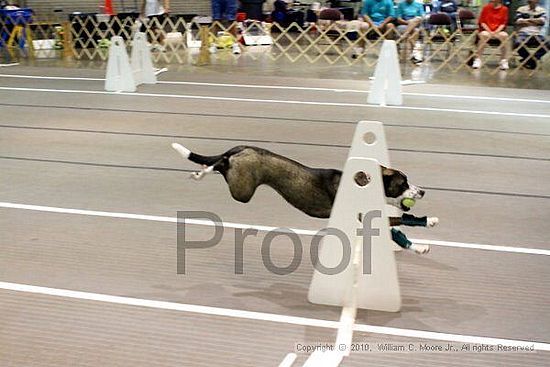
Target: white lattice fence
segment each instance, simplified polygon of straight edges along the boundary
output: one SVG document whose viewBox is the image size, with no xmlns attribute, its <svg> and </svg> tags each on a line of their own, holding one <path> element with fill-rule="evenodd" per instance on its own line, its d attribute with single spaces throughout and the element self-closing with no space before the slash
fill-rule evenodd
<svg viewBox="0 0 550 367">
<path fill-rule="evenodd" d="M 58 57 L 70 55 L 77 60 L 89 60 L 102 62 L 106 60 L 111 37 L 120 36 L 131 46 L 132 36 L 139 30 L 145 31 L 153 50 L 153 57 L 156 62 L 187 64 L 193 61 L 193 53 L 189 52 L 189 47 L 194 47 L 199 42 L 198 31 L 201 26 L 209 27 L 209 36 L 207 42 L 215 42 L 220 32 L 227 37 L 234 33 L 257 32 L 260 28 L 272 37 L 272 45 L 263 48 L 261 53 L 247 53 L 249 58 L 285 59 L 291 62 L 305 61 L 312 64 L 319 63 L 374 66 L 383 40 L 388 37 L 395 37 L 401 52 L 401 62 L 408 62 L 407 41 L 392 34 L 381 35 L 370 32 L 358 31 L 336 22 L 328 25 L 310 24 L 303 28 L 295 23 L 284 29 L 277 24 L 250 23 L 244 24 L 199 24 L 198 19 L 188 22 L 179 17 L 161 17 L 152 19 L 143 24 L 137 19 L 130 17 L 123 18 L 84 15 L 72 17 L 65 25 L 54 21 L 37 21 L 33 19 L 12 19 L 0 18 L 1 47 L 17 57 L 28 57 L 39 56 L 34 46 L 52 46 L 52 50 L 63 51 L 52 54 Z M 455 72 L 468 68 L 474 51 L 477 32 L 464 34 L 459 31 L 452 33 L 437 30 L 433 31 L 421 30 L 420 41 L 425 64 L 429 63 L 435 71 L 443 70 Z M 534 46 L 525 41 L 512 51 L 512 67 L 507 73 L 514 74 L 524 69 L 525 61 L 519 63 L 516 49 L 526 45 L 532 54 L 540 49 L 548 50 L 544 43 Z M 487 47 L 484 56 L 484 68 L 491 73 L 496 73 L 500 50 L 495 47 Z M 358 56 L 355 51 L 359 46 L 364 50 Z M 528 72 L 549 72 L 540 68 Z M 240 32 L 232 31 L 236 26 Z M 510 38 L 515 38 L 514 32 Z"/>
</svg>

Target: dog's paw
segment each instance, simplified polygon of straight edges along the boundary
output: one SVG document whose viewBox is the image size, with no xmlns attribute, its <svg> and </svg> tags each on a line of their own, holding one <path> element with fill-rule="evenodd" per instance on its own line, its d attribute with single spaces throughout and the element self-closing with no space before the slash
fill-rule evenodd
<svg viewBox="0 0 550 367">
<path fill-rule="evenodd" d="M 439 222 L 439 218 L 437 217 L 428 217 L 427 220 L 427 227 L 432 227 L 436 226 Z"/>
<path fill-rule="evenodd" d="M 418 254 L 426 254 L 430 251 L 430 247 L 429 245 L 417 244 L 413 244 L 408 248 Z"/>
<path fill-rule="evenodd" d="M 203 171 L 199 171 L 191 173 L 189 177 L 197 181 L 202 179 L 204 175 Z"/>
</svg>

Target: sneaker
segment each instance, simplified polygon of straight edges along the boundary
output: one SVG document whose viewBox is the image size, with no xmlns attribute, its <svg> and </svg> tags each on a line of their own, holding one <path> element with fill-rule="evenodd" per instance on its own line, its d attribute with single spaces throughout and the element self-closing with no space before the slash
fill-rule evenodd
<svg viewBox="0 0 550 367">
<path fill-rule="evenodd" d="M 475 58 L 473 63 L 472 66 L 473 69 L 479 69 L 481 66 L 481 62 L 480 58 Z"/>
<path fill-rule="evenodd" d="M 500 71 L 501 70 L 508 70 L 509 68 L 508 60 L 506 59 L 502 59 L 499 64 Z"/>
<path fill-rule="evenodd" d="M 411 60 L 412 63 L 416 65 L 420 65 L 423 61 L 423 60 L 415 56 L 412 56 L 410 60 Z"/>
<path fill-rule="evenodd" d="M 241 52 L 240 46 L 239 43 L 233 43 L 232 48 L 232 53 L 235 54 L 240 54 Z"/>
<path fill-rule="evenodd" d="M 359 57 L 359 56 L 363 54 L 364 50 L 362 47 L 354 47 L 352 51 L 352 58 L 355 59 Z"/>
</svg>

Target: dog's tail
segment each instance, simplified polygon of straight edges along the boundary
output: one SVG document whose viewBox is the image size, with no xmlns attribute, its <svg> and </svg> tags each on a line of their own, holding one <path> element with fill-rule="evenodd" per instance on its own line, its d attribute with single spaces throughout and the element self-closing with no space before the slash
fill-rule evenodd
<svg viewBox="0 0 550 367">
<path fill-rule="evenodd" d="M 172 148 L 176 150 L 182 157 L 188 159 L 193 162 L 202 165 L 211 166 L 218 162 L 222 159 L 222 155 L 212 156 L 203 156 L 192 152 L 188 149 L 181 145 L 177 143 L 172 143 Z"/>
</svg>

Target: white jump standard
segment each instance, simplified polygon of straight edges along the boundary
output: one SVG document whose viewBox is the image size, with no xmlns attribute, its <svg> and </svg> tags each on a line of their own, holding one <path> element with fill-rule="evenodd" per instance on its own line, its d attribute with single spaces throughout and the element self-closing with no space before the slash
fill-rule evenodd
<svg viewBox="0 0 550 367">
<path fill-rule="evenodd" d="M 358 123 L 348 159 L 343 170 L 311 168 L 292 160 L 261 148 L 249 146 L 237 146 L 219 155 L 205 156 L 193 152 L 175 142 L 171 146 L 184 158 L 203 166 L 201 171 L 193 173 L 191 177 L 198 180 L 215 171 L 223 176 L 234 199 L 245 203 L 251 200 L 257 187 L 264 184 L 273 188 L 290 204 L 310 216 L 324 218 L 330 217 L 328 226 L 343 235 L 336 238 L 332 232 L 326 235 L 320 248 L 318 259 L 311 259 L 317 264 L 307 298 L 313 303 L 343 307 L 337 343 L 348 347 L 336 352 L 315 352 L 304 366 L 338 366 L 344 356 L 349 354 L 357 308 L 396 312 L 400 310 L 401 298 L 391 237 L 401 246 L 423 254 L 429 250 L 429 246 L 411 244 L 400 231 L 390 232 L 390 226 L 405 225 L 420 225 L 427 226 L 437 223 L 437 218 L 418 218 L 406 215 L 388 217 L 398 208 L 407 212 L 415 201 L 424 197 L 424 190 L 409 183 L 405 174 L 400 171 L 384 166 L 389 160 L 383 127 L 379 122 L 362 121 Z M 337 269 L 337 272 L 323 271 Z M 402 237 L 396 239 L 396 233 Z"/>
<path fill-rule="evenodd" d="M 116 36 L 111 38 L 105 83 L 105 90 L 113 92 L 135 92 L 139 84 L 157 84 L 156 72 L 153 66 L 151 53 L 146 41 L 146 34 L 141 32 L 136 32 L 132 43 L 131 60 L 129 59 L 125 43 L 122 37 Z"/>
</svg>

